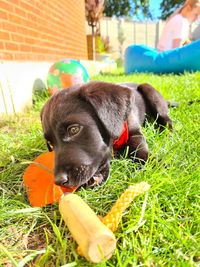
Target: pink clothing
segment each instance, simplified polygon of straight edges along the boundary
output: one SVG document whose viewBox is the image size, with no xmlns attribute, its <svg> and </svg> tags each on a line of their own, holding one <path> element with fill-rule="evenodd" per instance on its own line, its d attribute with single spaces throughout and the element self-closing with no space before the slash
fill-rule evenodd
<svg viewBox="0 0 200 267">
<path fill-rule="evenodd" d="M 189 32 L 189 27 L 190 25 L 187 19 L 180 14 L 176 14 L 166 22 L 166 25 L 165 25 L 163 30 L 159 41 L 157 47 L 158 51 L 164 51 L 168 50 L 173 49 L 173 40 L 176 39 L 180 39 L 183 41 L 184 41 L 188 38 Z"/>
</svg>

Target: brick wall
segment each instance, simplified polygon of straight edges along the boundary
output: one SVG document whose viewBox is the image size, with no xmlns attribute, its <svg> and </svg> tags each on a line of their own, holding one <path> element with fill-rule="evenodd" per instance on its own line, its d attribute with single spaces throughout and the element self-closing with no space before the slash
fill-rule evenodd
<svg viewBox="0 0 200 267">
<path fill-rule="evenodd" d="M 18 60 L 22 61 L 26 60 L 37 61 L 54 61 L 63 58 L 87 59 L 87 49 L 85 23 L 85 13 L 84 0 L 0 0 L 0 59 L 7 60 Z"/>
</svg>

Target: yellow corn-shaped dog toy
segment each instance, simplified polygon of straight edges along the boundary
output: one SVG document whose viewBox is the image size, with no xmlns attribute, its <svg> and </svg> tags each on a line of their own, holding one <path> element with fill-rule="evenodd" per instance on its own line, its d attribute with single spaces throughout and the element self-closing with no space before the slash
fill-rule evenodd
<svg viewBox="0 0 200 267">
<path fill-rule="evenodd" d="M 147 191 L 150 187 L 150 185 L 149 184 L 145 182 L 142 182 L 135 185 L 132 185 L 128 187 L 116 202 L 109 212 L 102 220 L 103 224 L 105 224 L 112 232 L 116 231 L 119 224 L 121 220 L 123 213 L 130 204 L 135 197 Z"/>
</svg>

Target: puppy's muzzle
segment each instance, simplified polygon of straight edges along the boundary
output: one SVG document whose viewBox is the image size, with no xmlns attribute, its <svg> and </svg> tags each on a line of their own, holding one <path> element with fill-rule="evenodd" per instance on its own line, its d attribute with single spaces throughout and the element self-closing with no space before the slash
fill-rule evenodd
<svg viewBox="0 0 200 267">
<path fill-rule="evenodd" d="M 69 182 L 68 184 L 69 180 L 68 177 L 66 173 L 59 173 L 55 176 L 55 180 L 54 180 L 56 185 L 62 186 L 65 187 L 69 187 Z"/>
</svg>

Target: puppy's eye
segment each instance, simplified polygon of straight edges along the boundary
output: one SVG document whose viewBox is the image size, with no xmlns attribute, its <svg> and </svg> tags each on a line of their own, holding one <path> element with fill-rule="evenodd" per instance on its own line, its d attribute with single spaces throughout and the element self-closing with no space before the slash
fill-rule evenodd
<svg viewBox="0 0 200 267">
<path fill-rule="evenodd" d="M 69 137 L 77 135 L 80 131 L 81 130 L 81 126 L 76 124 L 72 125 L 70 125 L 67 129 L 68 136 L 71 136 Z"/>
</svg>

